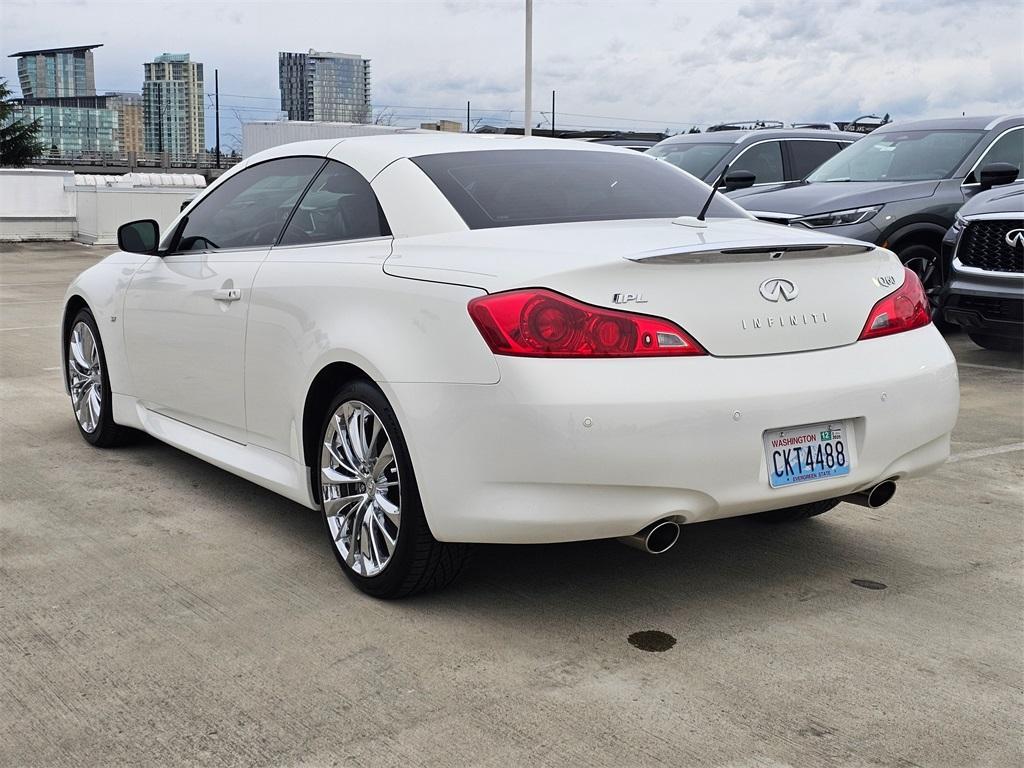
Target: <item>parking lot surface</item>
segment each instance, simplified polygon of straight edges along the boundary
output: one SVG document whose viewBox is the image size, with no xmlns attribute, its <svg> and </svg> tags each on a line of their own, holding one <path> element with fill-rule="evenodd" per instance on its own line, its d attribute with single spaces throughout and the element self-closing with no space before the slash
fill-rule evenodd
<svg viewBox="0 0 1024 768">
<path fill-rule="evenodd" d="M 317 514 L 147 437 L 124 449 L 97 451 L 81 440 L 59 377 L 59 304 L 70 278 L 110 251 L 71 244 L 0 245 L 0 766 L 180 765 L 411 766 L 482 765 L 689 766 L 1015 766 L 1024 763 L 1021 730 L 1024 713 L 1024 373 L 1016 356 L 981 350 L 960 334 L 948 338 L 961 366 L 962 408 L 950 463 L 928 478 L 902 483 L 894 502 L 876 511 L 846 504 L 818 519 L 778 528 L 743 519 L 686 526 L 678 546 L 656 558 L 611 542 L 477 549 L 474 566 L 445 592 L 398 602 L 376 602 L 352 588 L 334 562 Z M 668 634 L 645 645 L 669 649 L 651 653 L 629 643 L 628 636 L 648 629 Z"/>
</svg>

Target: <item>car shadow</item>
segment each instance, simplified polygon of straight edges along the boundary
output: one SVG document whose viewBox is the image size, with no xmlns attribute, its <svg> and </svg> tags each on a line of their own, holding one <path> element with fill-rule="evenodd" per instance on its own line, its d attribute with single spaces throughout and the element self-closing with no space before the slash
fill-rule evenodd
<svg viewBox="0 0 1024 768">
<path fill-rule="evenodd" d="M 868 595 L 850 584 L 853 578 L 885 582 L 888 574 L 906 569 L 906 552 L 896 543 L 863 533 L 863 525 L 848 525 L 848 515 L 877 520 L 879 512 L 844 504 L 818 519 L 772 526 L 753 518 L 738 518 L 684 526 L 678 544 L 665 554 L 653 556 L 609 540 L 542 545 L 476 545 L 463 575 L 446 589 L 386 604 L 389 611 L 435 617 L 464 618 L 508 633 L 536 632 L 577 622 L 619 633 L 623 626 L 641 629 L 656 627 L 667 613 L 688 615 L 694 622 L 731 612 L 732 622 L 776 621 L 788 614 L 845 602 L 852 595 Z M 203 512 L 223 517 L 222 525 L 242 525 L 265 544 L 274 540 L 294 558 L 309 558 L 309 578 L 304 587 L 318 592 L 318 601 L 337 602 L 339 610 L 355 601 L 370 600 L 357 591 L 337 568 L 325 538 L 319 514 L 160 442 L 144 437 L 124 452 L 126 460 L 161 467 L 166 474 L 186 478 L 198 492 L 219 500 Z"/>
</svg>

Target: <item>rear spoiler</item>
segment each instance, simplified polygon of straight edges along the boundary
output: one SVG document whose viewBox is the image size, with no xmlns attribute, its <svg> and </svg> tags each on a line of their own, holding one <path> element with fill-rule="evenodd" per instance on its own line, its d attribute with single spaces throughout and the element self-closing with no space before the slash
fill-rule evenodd
<svg viewBox="0 0 1024 768">
<path fill-rule="evenodd" d="M 629 261 L 648 264 L 675 264 L 770 261 L 783 259 L 835 257 L 866 253 L 876 247 L 870 244 L 852 243 L 824 244 L 809 244 L 766 245 L 677 252 L 661 252 L 624 257 Z"/>
</svg>

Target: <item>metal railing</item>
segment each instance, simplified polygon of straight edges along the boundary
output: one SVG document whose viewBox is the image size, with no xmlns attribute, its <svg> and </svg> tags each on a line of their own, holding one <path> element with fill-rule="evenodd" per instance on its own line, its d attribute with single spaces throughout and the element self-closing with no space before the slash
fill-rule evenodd
<svg viewBox="0 0 1024 768">
<path fill-rule="evenodd" d="M 204 152 L 193 154 L 165 153 L 120 153 L 84 152 L 71 156 L 46 154 L 33 160 L 32 164 L 36 166 L 91 166 L 107 168 L 144 169 L 204 169 L 229 168 L 242 160 L 241 156 L 221 154 L 219 164 L 215 153 Z"/>
</svg>

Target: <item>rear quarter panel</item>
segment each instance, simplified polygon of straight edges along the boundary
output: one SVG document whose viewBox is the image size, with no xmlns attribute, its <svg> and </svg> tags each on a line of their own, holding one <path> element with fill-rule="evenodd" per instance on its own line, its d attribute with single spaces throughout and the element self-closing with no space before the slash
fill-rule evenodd
<svg viewBox="0 0 1024 768">
<path fill-rule="evenodd" d="M 392 249 L 388 238 L 357 242 L 274 249 L 262 266 L 254 284 L 246 341 L 246 413 L 251 442 L 302 460 L 302 412 L 308 390 L 317 374 L 332 362 L 353 364 L 378 383 L 441 383 L 494 384 L 499 377 L 496 361 L 468 316 L 467 301 L 484 293 L 480 289 L 393 277 L 383 273 L 382 265 Z"/>
</svg>

